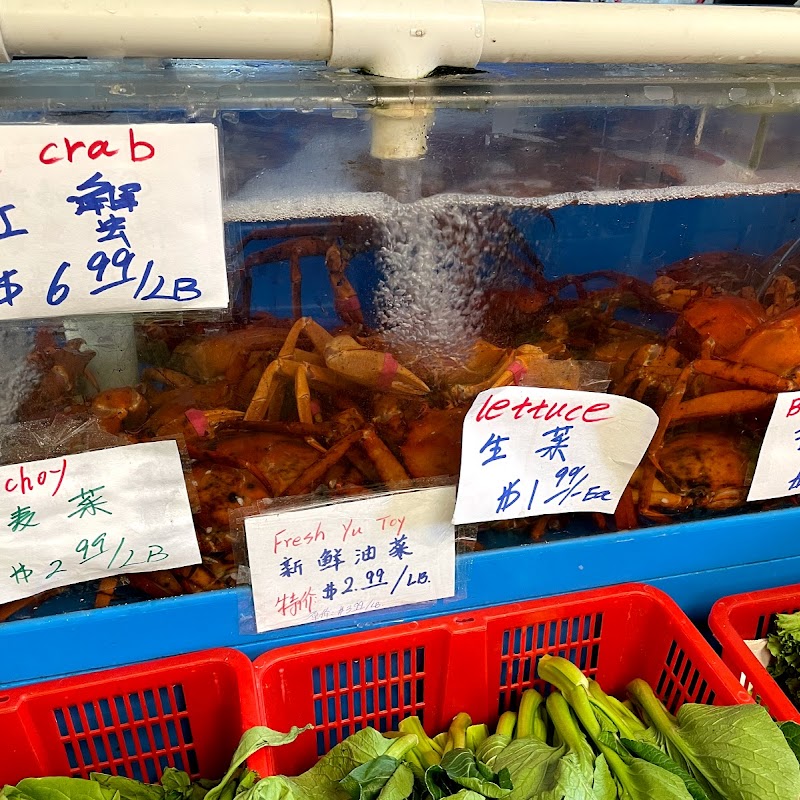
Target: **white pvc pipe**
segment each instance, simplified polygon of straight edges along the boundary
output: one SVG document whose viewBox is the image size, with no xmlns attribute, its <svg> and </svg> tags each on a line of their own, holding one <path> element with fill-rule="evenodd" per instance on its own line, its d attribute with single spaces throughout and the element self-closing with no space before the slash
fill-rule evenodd
<svg viewBox="0 0 800 800">
<path fill-rule="evenodd" d="M 620 3 L 526 2 L 510 0 L 484 0 L 485 30 L 481 62 L 663 63 L 752 63 L 795 64 L 800 62 L 800 8 Z"/>
<path fill-rule="evenodd" d="M 479 58 L 481 62 L 698 63 L 800 63 L 800 8 L 609 3 L 540 2 L 533 0 L 483 0 L 484 24 L 481 30 L 474 23 L 474 14 L 459 13 L 457 4 L 428 0 L 431 24 L 418 15 L 419 0 L 372 0 L 364 5 L 363 20 L 358 21 L 364 41 L 379 41 L 382 48 L 393 46 L 385 37 L 386 19 L 407 16 L 407 24 L 397 23 L 405 38 L 417 38 L 441 58 L 455 58 L 459 67 Z M 10 56 L 70 56 L 263 59 L 268 60 L 328 60 L 335 48 L 337 25 L 329 0 L 0 0 L 0 52 L 3 44 Z M 337 48 L 336 66 L 368 69 L 358 48 Z M 453 16 L 453 25 L 442 24 L 442 8 Z M 475 37 L 482 38 L 481 48 L 475 48 Z"/>
<path fill-rule="evenodd" d="M 15 56 L 216 58 L 287 60 L 327 60 L 331 51 L 331 12 L 329 0 L 0 0 L 0 30 L 8 55 Z"/>
</svg>

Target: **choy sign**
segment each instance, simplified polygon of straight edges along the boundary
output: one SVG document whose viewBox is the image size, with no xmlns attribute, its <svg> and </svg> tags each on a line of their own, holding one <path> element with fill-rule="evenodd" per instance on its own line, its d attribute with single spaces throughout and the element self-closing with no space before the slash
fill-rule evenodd
<svg viewBox="0 0 800 800">
<path fill-rule="evenodd" d="M 149 124 L 145 125 L 59 126 L 0 126 L 0 320 L 70 316 L 98 313 L 224 308 L 228 303 L 228 286 L 224 254 L 217 132 L 211 124 Z"/>
<path fill-rule="evenodd" d="M 175 441 L 158 441 L 0 467 L 0 603 L 28 597 L 54 588 L 128 572 L 142 572 L 171 569 L 201 562 L 179 452 Z"/>
</svg>

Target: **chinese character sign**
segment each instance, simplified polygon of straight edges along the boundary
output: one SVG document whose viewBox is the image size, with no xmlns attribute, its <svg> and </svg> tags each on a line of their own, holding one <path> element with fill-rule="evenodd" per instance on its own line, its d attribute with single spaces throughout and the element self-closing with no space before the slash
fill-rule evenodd
<svg viewBox="0 0 800 800">
<path fill-rule="evenodd" d="M 0 603 L 28 597 L 53 588 L 124 573 L 172 569 L 201 562 L 179 452 L 174 440 L 133 445 L 8 466 L 0 467 Z"/>
<path fill-rule="evenodd" d="M 613 513 L 625 488 L 654 434 L 659 418 L 649 407 L 625 397 L 577 391 L 528 387 L 506 387 L 486 391 L 478 395 L 465 419 L 463 431 L 461 471 L 453 523 L 459 524 L 579 511 Z"/>
<path fill-rule="evenodd" d="M 320 506 L 245 518 L 245 533 L 250 567 L 257 630 L 261 632 L 451 596 L 455 594 L 455 553 L 454 528 L 450 520 L 455 499 L 455 487 L 436 487 L 375 496 Z"/>
<path fill-rule="evenodd" d="M 800 392 L 788 392 L 778 394 L 773 411 L 758 458 L 747 500 L 756 501 L 800 494 Z"/>
<path fill-rule="evenodd" d="M 45 318 L 98 313 L 224 308 L 228 303 L 228 286 L 224 252 L 217 134 L 213 124 L 149 124 L 86 126 L 0 126 L 0 320 Z"/>
</svg>

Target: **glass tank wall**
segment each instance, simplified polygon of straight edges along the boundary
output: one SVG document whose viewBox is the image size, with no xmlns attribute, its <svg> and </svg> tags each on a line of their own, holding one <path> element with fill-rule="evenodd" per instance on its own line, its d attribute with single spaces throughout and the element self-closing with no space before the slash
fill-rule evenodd
<svg viewBox="0 0 800 800">
<path fill-rule="evenodd" d="M 231 308 L 215 314 L 3 323 L 4 380 L 0 392 L 0 459 L 7 464 L 127 442 L 176 437 L 188 461 L 187 478 L 203 566 L 127 577 L 0 607 L 3 619 L 233 586 L 237 572 L 230 513 L 268 498 L 316 493 L 334 498 L 419 478 L 457 475 L 462 417 L 482 389 L 515 383 L 626 394 L 655 408 L 666 431 L 637 471 L 615 515 L 556 515 L 480 527 L 476 546 L 486 549 L 786 505 L 744 502 L 775 393 L 795 388 L 800 358 L 797 297 L 800 196 L 800 71 L 757 68 L 626 69 L 502 68 L 406 83 L 299 66 L 158 62 L 18 62 L 0 69 L 0 123 L 216 123 L 220 134 Z"/>
</svg>

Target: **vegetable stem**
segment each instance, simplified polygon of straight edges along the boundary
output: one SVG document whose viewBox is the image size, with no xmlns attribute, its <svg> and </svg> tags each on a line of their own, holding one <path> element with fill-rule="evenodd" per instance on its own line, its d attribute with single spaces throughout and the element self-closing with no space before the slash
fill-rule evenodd
<svg viewBox="0 0 800 800">
<path fill-rule="evenodd" d="M 467 714 L 461 711 L 453 720 L 448 731 L 452 745 L 452 749 L 467 749 L 467 740 L 466 738 L 467 730 L 472 724 L 472 718 Z"/>
<path fill-rule="evenodd" d="M 557 692 L 553 692 L 547 697 L 546 708 L 555 730 L 563 743 L 572 751 L 578 752 L 583 741 L 583 737 L 578 727 L 569 705 L 563 696 Z"/>
<path fill-rule="evenodd" d="M 481 745 L 489 736 L 489 728 L 484 724 L 476 724 L 469 727 L 466 732 L 467 747 L 475 753 Z"/>
<path fill-rule="evenodd" d="M 409 751 L 413 750 L 418 746 L 419 742 L 417 735 L 413 734 L 408 734 L 392 741 L 384 754 L 399 760 L 403 759 Z"/>
<path fill-rule="evenodd" d="M 539 709 L 545 700 L 540 693 L 532 688 L 528 688 L 522 695 L 519 706 L 515 738 L 520 739 L 537 735 L 536 726 L 535 724 Z M 542 735 L 536 738 L 543 739 Z M 541 730 L 541 726 L 539 726 L 539 733 Z"/>
<path fill-rule="evenodd" d="M 405 718 L 399 723 L 398 727 L 401 732 L 405 734 L 412 734 L 417 737 L 416 751 L 423 766 L 426 769 L 431 766 L 439 764 L 440 758 L 438 751 L 434 748 L 432 740 L 427 736 L 418 717 L 414 716 L 410 716 Z"/>
<path fill-rule="evenodd" d="M 495 733 L 505 735 L 510 739 L 514 737 L 514 732 L 517 721 L 517 716 L 516 712 L 510 711 L 506 711 L 500 716 Z"/>
</svg>

